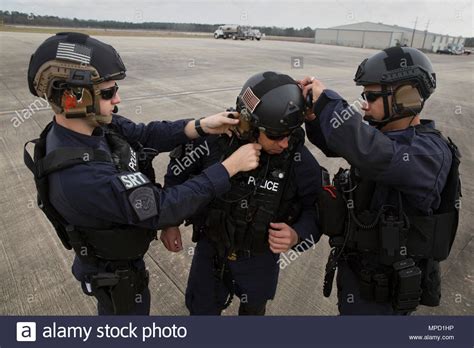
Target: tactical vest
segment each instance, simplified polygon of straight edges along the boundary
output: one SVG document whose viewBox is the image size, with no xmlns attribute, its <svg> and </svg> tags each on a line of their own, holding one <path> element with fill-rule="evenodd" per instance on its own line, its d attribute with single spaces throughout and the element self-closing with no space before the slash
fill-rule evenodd
<svg viewBox="0 0 474 348">
<path fill-rule="evenodd" d="M 304 131 L 300 129 L 291 136 L 288 149 L 277 155 L 269 155 L 263 152 L 260 158 L 260 164 L 258 168 L 252 171 L 238 174 L 231 178 L 231 190 L 213 201 L 208 212 L 204 232 L 210 239 L 216 243 L 218 250 L 229 254 L 243 252 L 250 254 L 260 254 L 269 251 L 268 236 L 268 230 L 270 222 L 283 222 L 289 225 L 295 222 L 301 212 L 301 206 L 296 197 L 296 179 L 291 177 L 297 148 L 304 143 Z M 236 137 L 233 137 L 230 144 L 221 137 L 221 144 L 225 159 L 241 145 Z"/>
<path fill-rule="evenodd" d="M 332 249 L 326 268 L 324 295 L 329 297 L 332 287 L 332 283 L 338 259 L 342 257 L 349 261 L 353 269 L 359 276 L 361 283 L 360 294 L 366 299 L 381 302 L 392 300 L 396 309 L 402 311 L 410 311 L 415 309 L 421 297 L 421 304 L 433 306 L 439 305 L 439 296 L 433 293 L 440 290 L 429 288 L 434 285 L 421 284 L 426 276 L 427 269 L 420 270 L 418 266 L 444 260 L 448 257 L 457 231 L 459 216 L 459 201 L 461 194 L 461 185 L 459 176 L 460 154 L 456 146 L 451 140 L 443 138 L 452 152 L 452 162 L 445 186 L 441 194 L 441 204 L 431 216 L 414 215 L 403 209 L 401 192 L 392 191 L 398 198 L 398 202 L 395 206 L 382 205 L 375 211 L 370 209 L 371 200 L 374 194 L 375 182 L 358 177 L 356 169 L 346 170 L 340 169 L 334 179 L 334 186 L 325 188 L 324 193 L 319 199 L 318 205 L 323 233 L 329 236 Z M 440 131 L 423 126 L 415 127 L 417 133 L 432 133 L 442 138 Z M 410 291 L 400 295 L 400 287 L 403 282 Z"/>
<path fill-rule="evenodd" d="M 134 144 L 135 151 L 116 130 L 112 124 L 103 128 L 107 141 L 111 150 L 111 154 L 105 151 L 91 148 L 65 147 L 56 149 L 46 155 L 46 136 L 54 122 L 50 122 L 43 131 L 39 138 L 26 143 L 24 149 L 24 161 L 26 165 L 34 175 L 38 195 L 37 199 L 38 205 L 53 225 L 61 241 L 66 249 L 74 249 L 78 257 L 83 261 L 89 263 L 94 263 L 98 260 L 132 260 L 142 257 L 148 249 L 150 243 L 156 236 L 156 231 L 129 225 L 116 225 L 108 229 L 96 229 L 88 227 L 71 225 L 58 213 L 49 200 L 49 193 L 48 174 L 80 164 L 92 162 L 109 162 L 114 164 L 119 171 L 136 171 L 140 170 L 152 180 L 154 176 L 151 160 L 156 154 L 147 149 L 143 150 L 140 144 Z M 33 160 L 25 148 L 30 143 L 35 144 Z"/>
</svg>

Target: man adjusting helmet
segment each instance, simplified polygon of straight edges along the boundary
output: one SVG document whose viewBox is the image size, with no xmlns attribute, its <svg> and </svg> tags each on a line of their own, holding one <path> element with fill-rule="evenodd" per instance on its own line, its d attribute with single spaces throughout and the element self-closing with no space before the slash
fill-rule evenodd
<svg viewBox="0 0 474 348">
<path fill-rule="evenodd" d="M 28 84 L 32 94 L 46 98 L 50 102 L 55 117 L 45 128 L 38 139 L 31 141 L 35 146 L 33 159 L 25 149 L 25 163 L 34 175 L 39 206 L 53 225 L 64 246 L 75 251 L 73 274 L 80 281 L 84 293 L 97 298 L 99 314 L 149 314 L 150 296 L 148 286 L 148 275 L 143 258 L 158 229 L 175 224 L 192 215 L 217 195 L 225 193 L 230 187 L 229 178 L 241 171 L 250 170 L 258 166 L 259 145 L 249 144 L 238 149 L 231 157 L 210 167 L 200 175 L 170 190 L 163 189 L 156 182 L 151 160 L 160 152 L 170 151 L 179 144 L 203 136 L 228 132 L 238 121 L 227 117 L 227 113 L 220 113 L 206 118 L 165 122 L 155 121 L 148 124 L 137 124 L 126 118 L 116 114 L 120 101 L 117 82 L 125 78 L 126 69 L 119 55 L 113 47 L 81 33 L 58 33 L 41 44 L 31 58 L 28 73 Z"/>
</svg>

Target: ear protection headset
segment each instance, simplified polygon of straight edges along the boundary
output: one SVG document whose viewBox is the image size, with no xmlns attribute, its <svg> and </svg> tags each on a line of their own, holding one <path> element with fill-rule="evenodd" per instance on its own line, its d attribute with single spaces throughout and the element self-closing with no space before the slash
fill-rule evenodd
<svg viewBox="0 0 474 348">
<path fill-rule="evenodd" d="M 393 93 L 392 108 L 392 115 L 396 118 L 402 118 L 407 117 L 414 116 L 420 113 L 424 105 L 424 101 L 420 94 L 419 90 L 414 86 L 410 84 L 402 85 L 396 88 Z"/>
<path fill-rule="evenodd" d="M 406 84 L 396 87 L 390 94 L 392 97 L 392 102 L 390 106 L 388 95 L 383 95 L 384 117 L 382 120 L 377 120 L 371 117 L 364 116 L 364 119 L 368 121 L 371 125 L 375 126 L 379 129 L 383 128 L 386 124 L 403 118 L 416 116 L 421 112 L 424 105 L 424 101 L 416 85 L 410 84 Z M 386 92 L 390 91 L 391 86 L 382 85 L 382 91 Z"/>
<path fill-rule="evenodd" d="M 64 113 L 66 118 L 81 118 L 85 117 L 94 118 L 99 121 L 105 120 L 106 116 L 100 115 L 100 90 L 98 86 L 99 75 L 95 68 L 91 66 L 82 66 L 78 64 L 55 60 L 46 62 L 41 68 L 35 79 L 38 91 L 46 95 L 50 95 L 51 106 L 56 113 Z"/>
</svg>

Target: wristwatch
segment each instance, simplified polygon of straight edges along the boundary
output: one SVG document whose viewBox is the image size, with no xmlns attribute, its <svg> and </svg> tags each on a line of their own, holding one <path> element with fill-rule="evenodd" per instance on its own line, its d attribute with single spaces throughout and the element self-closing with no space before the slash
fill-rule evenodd
<svg viewBox="0 0 474 348">
<path fill-rule="evenodd" d="M 201 119 L 196 119 L 194 123 L 195 129 L 197 133 L 198 133 L 200 137 L 204 137 L 208 135 L 209 134 L 205 132 L 201 126 L 200 121 L 201 123 Z"/>
</svg>

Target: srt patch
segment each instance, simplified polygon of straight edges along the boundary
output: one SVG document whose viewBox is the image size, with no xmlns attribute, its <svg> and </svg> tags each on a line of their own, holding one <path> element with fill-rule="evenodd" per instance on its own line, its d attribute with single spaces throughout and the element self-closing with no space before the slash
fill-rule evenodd
<svg viewBox="0 0 474 348">
<path fill-rule="evenodd" d="M 127 190 L 141 186 L 150 183 L 149 179 L 143 174 L 140 172 L 135 172 L 137 173 L 133 173 L 124 175 L 120 175 L 119 178 Z"/>
</svg>

